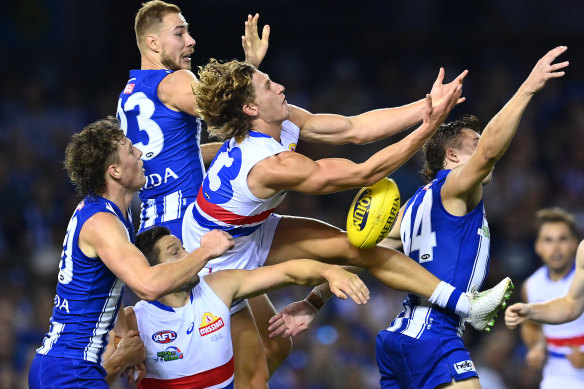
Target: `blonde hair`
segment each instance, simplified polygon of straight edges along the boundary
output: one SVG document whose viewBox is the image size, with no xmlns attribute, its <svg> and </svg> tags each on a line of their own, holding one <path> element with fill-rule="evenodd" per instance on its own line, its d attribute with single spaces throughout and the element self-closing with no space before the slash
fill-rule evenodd
<svg viewBox="0 0 584 389">
<path fill-rule="evenodd" d="M 252 103 L 255 99 L 255 93 L 252 83 L 252 78 L 257 69 L 248 62 L 234 61 L 221 63 L 212 58 L 207 65 L 198 69 L 199 81 L 193 89 L 197 100 L 197 111 L 201 118 L 207 123 L 209 134 L 222 140 L 226 140 L 234 137 L 241 141 L 247 135 L 253 124 L 253 117 L 244 113 L 242 108 L 246 104 Z"/>
<path fill-rule="evenodd" d="M 181 13 L 180 8 L 176 5 L 167 3 L 159 0 L 153 0 L 142 4 L 142 8 L 138 12 L 135 18 L 135 26 L 134 26 L 138 47 L 141 49 L 144 43 L 143 41 L 146 34 L 161 24 L 165 15 L 169 13 Z"/>
</svg>

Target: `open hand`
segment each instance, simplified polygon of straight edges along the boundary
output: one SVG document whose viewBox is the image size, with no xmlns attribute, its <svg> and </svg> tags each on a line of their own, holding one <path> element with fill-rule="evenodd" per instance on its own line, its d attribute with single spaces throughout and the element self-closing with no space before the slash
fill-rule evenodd
<svg viewBox="0 0 584 389">
<path fill-rule="evenodd" d="M 269 325 L 268 329 L 270 338 L 281 336 L 285 338 L 288 337 L 293 337 L 307 330 L 317 314 L 317 309 L 304 299 L 290 304 L 284 308 L 281 312 L 269 319 Z"/>
<path fill-rule="evenodd" d="M 266 54 L 269 44 L 270 26 L 266 25 L 263 27 L 262 38 L 259 37 L 257 23 L 260 15 L 257 12 L 253 17 L 249 14 L 245 26 L 245 35 L 242 36 L 242 46 L 246 57 L 246 61 L 258 68 Z"/>
</svg>

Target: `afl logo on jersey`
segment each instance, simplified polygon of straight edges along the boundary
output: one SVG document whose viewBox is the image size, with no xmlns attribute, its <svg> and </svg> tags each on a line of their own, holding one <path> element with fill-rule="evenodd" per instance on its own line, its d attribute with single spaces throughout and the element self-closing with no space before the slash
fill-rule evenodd
<svg viewBox="0 0 584 389">
<path fill-rule="evenodd" d="M 153 341 L 160 344 L 164 344 L 169 343 L 175 340 L 177 336 L 177 333 L 171 330 L 161 330 L 163 331 L 159 331 L 152 335 L 152 337 Z"/>
</svg>

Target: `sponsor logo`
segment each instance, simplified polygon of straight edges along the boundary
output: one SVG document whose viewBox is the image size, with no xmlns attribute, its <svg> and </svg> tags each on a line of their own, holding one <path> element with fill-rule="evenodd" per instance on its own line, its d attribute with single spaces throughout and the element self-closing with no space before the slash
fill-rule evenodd
<svg viewBox="0 0 584 389">
<path fill-rule="evenodd" d="M 372 201 L 370 189 L 366 189 L 358 198 L 355 204 L 353 212 L 353 224 L 357 229 L 359 231 L 363 230 L 367 222 L 369 215 L 371 205 Z"/>
<path fill-rule="evenodd" d="M 171 330 L 164 330 L 154 333 L 152 336 L 153 341 L 160 344 L 164 344 L 169 343 L 175 340 L 177 336 L 177 333 Z"/>
<path fill-rule="evenodd" d="M 205 336 L 210 334 L 224 327 L 224 322 L 221 317 L 217 317 L 206 311 L 202 318 L 201 324 L 199 327 L 199 332 L 201 336 Z"/>
<path fill-rule="evenodd" d="M 185 358 L 182 352 L 178 347 L 170 346 L 167 348 L 163 351 L 157 352 L 155 359 L 154 357 L 154 362 L 165 362 L 177 360 Z"/>
<path fill-rule="evenodd" d="M 130 94 L 132 93 L 135 86 L 134 82 L 129 84 L 127 84 L 123 92 L 125 94 Z"/>
<path fill-rule="evenodd" d="M 389 232 L 391 229 L 395 221 L 396 216 L 399 211 L 399 207 L 395 205 L 399 202 L 399 195 L 394 198 L 390 212 L 388 217 L 384 225 L 381 233 L 376 241 L 376 243 L 380 243 Z"/>
<path fill-rule="evenodd" d="M 484 237 L 488 239 L 490 239 L 490 231 L 488 227 L 489 226 L 482 226 L 482 227 L 478 229 L 477 234 Z"/>
<path fill-rule="evenodd" d="M 186 332 L 188 336 L 190 334 L 191 334 L 194 328 L 194 322 L 191 322 Z"/>
<path fill-rule="evenodd" d="M 62 299 L 59 295 L 55 295 L 54 300 L 54 305 L 57 309 L 67 311 L 65 312 L 70 313 L 69 308 L 69 303 L 67 299 L 63 298 Z M 62 276 L 58 277 L 61 278 Z"/>
<path fill-rule="evenodd" d="M 295 151 L 295 150 L 297 146 L 297 144 L 295 143 L 291 143 L 288 147 L 290 151 Z"/>
<path fill-rule="evenodd" d="M 474 364 L 471 360 L 467 360 L 465 361 L 464 361 L 453 364 L 453 366 L 457 374 L 461 374 L 472 371 L 476 372 L 476 370 Z"/>
</svg>

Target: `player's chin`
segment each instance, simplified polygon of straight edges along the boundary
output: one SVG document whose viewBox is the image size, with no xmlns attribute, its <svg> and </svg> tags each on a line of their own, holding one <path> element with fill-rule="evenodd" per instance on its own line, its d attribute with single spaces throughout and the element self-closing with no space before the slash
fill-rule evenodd
<svg viewBox="0 0 584 389">
<path fill-rule="evenodd" d="M 187 70 L 191 70 L 192 66 L 191 65 L 191 60 L 189 59 L 182 59 L 180 62 L 180 69 Z"/>
</svg>

